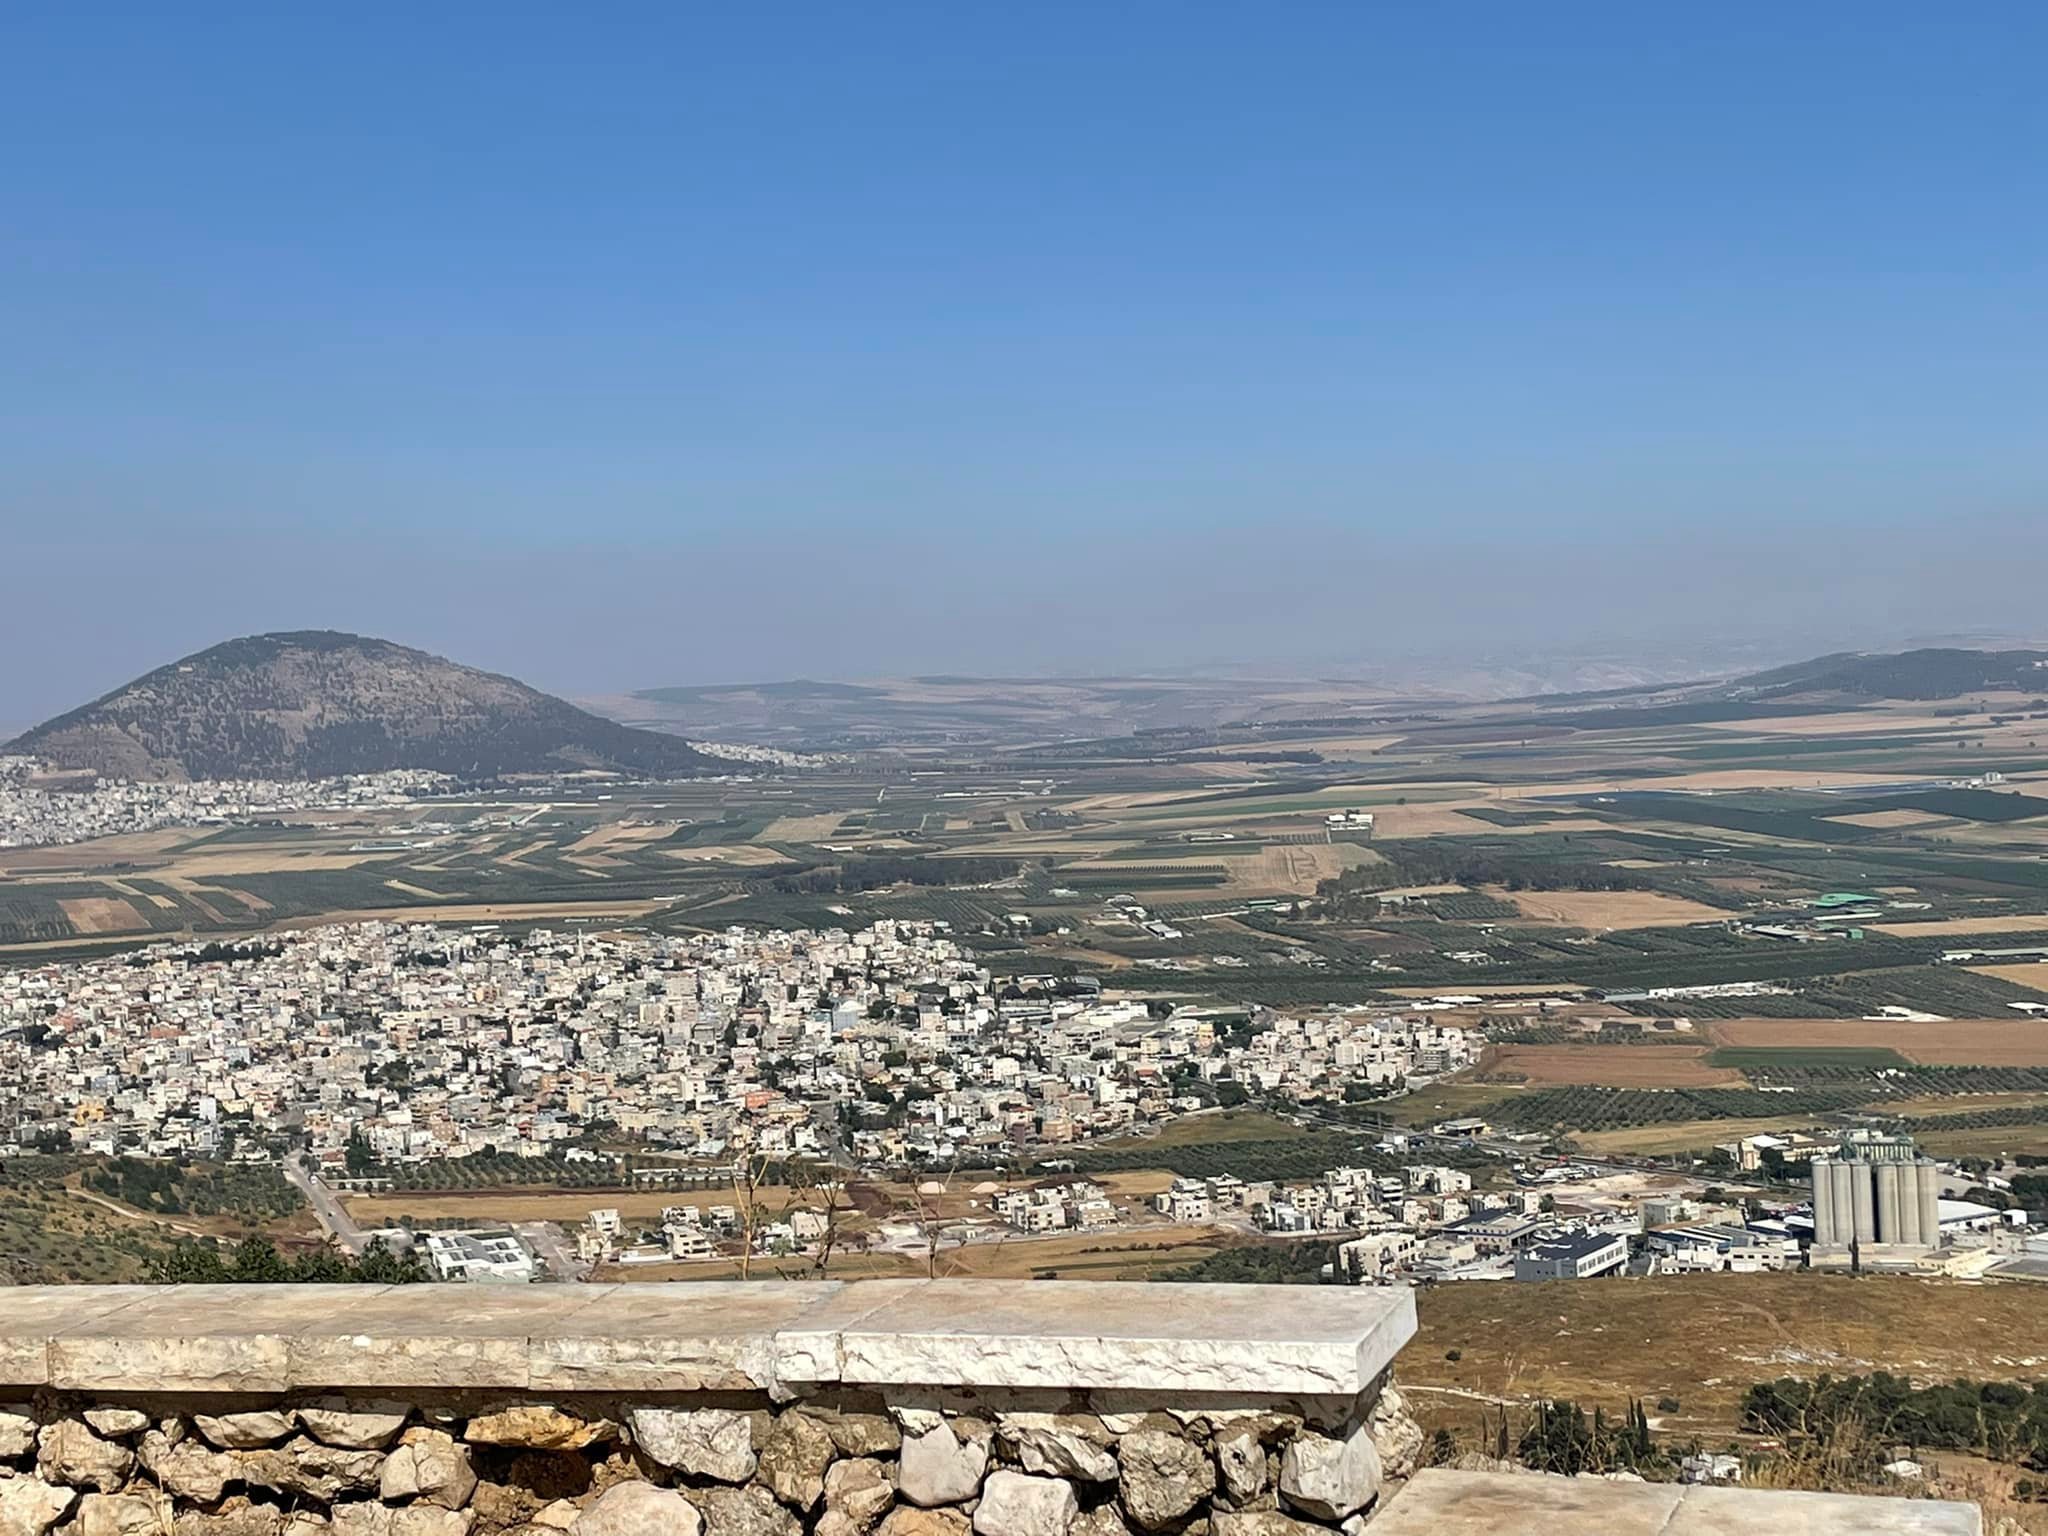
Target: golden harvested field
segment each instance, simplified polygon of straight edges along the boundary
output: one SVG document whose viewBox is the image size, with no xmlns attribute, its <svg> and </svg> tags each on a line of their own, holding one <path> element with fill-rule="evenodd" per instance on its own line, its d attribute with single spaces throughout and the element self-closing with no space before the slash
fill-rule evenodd
<svg viewBox="0 0 2048 1536">
<path fill-rule="evenodd" d="M 1515 892 L 1489 891 L 1515 904 L 1526 916 L 1537 921 L 1590 929 L 1625 929 L 1727 921 L 1735 914 L 1705 904 L 1655 892 L 1627 891 L 1608 892 L 1594 891 Z"/>
<path fill-rule="evenodd" d="M 1426 1387 L 1410 1399 L 1427 1424 L 1446 1424 L 1469 1435 L 1483 1406 L 1458 1392 L 1524 1403 L 1555 1396 L 1618 1409 L 1634 1398 L 1676 1397 L 1681 1409 L 1662 1416 L 1664 1430 L 1723 1437 L 1735 1427 L 1742 1394 L 1750 1383 L 1783 1375 L 1852 1374 L 1883 1368 L 1930 1382 L 1955 1377 L 2032 1378 L 2048 1367 L 2048 1309 L 2041 1287 L 2024 1282 L 1975 1284 L 1896 1278 L 1792 1274 L 1667 1276 L 1530 1284 L 1450 1284 L 1419 1294 L 1420 1332 L 1401 1355 L 1396 1369 L 1403 1391 Z"/>
<path fill-rule="evenodd" d="M 1506 1044 L 1488 1048 L 1481 1066 L 1483 1074 L 1514 1073 L 1525 1076 L 1531 1085 L 1584 1084 L 1631 1088 L 1740 1086 L 1744 1080 L 1739 1070 L 1709 1066 L 1707 1046 L 1629 1045 L 1532 1045 Z"/>
<path fill-rule="evenodd" d="M 705 862 L 757 867 L 785 863 L 784 857 L 773 849 L 749 844 L 720 846 L 695 846 L 661 850 L 661 856 L 687 862 Z"/>
<path fill-rule="evenodd" d="M 1809 1020 L 1757 1019 L 1714 1021 L 1707 1029 L 1712 1040 L 1734 1047 L 1887 1047 L 1914 1062 L 1927 1065 L 2048 1066 L 2048 1021 L 2014 1018 L 2010 1020 L 1956 1020 L 1933 1024 L 1833 1019 Z"/>
<path fill-rule="evenodd" d="M 1952 818 L 1929 812 L 1903 809 L 1894 809 L 1826 817 L 1829 821 L 1846 825 L 1868 828 L 1887 829 L 1920 827 L 1950 822 Z"/>
<path fill-rule="evenodd" d="M 1221 862 L 1229 874 L 1228 889 L 1257 893 L 1312 895 L 1318 883 L 1349 868 L 1383 862 L 1378 855 L 1357 843 L 1271 845 L 1250 856 L 1228 858 Z"/>
<path fill-rule="evenodd" d="M 767 825 L 760 834 L 762 841 L 779 842 L 814 843 L 832 839 L 843 816 L 842 812 L 835 811 L 827 813 L 778 817 Z"/>
<path fill-rule="evenodd" d="M 324 871 L 355 868 L 377 856 L 337 850 L 333 845 L 300 847 L 284 844 L 256 844 L 217 851 L 200 850 L 174 856 L 168 868 L 180 878 L 207 880 L 243 874 Z"/>
<path fill-rule="evenodd" d="M 122 834 L 75 844 L 0 850 L 0 876 L 21 876 L 41 873 L 89 871 L 110 866 L 154 863 L 170 851 L 194 841 L 196 834 L 188 829 L 167 829 L 151 832 Z"/>
<path fill-rule="evenodd" d="M 2048 963 L 2037 962 L 1979 966 L 1968 968 L 1976 974 L 1995 978 L 2039 992 L 2048 992 Z"/>
<path fill-rule="evenodd" d="M 58 905 L 75 931 L 81 934 L 93 934 L 127 932 L 146 928 L 147 924 L 129 901 L 118 897 L 102 898 L 92 897 L 59 900 Z"/>
<path fill-rule="evenodd" d="M 1463 808 L 1495 807 L 1501 803 L 1490 798 L 1477 798 L 1450 804 L 1375 807 L 1375 836 L 1402 838 L 1434 836 L 1521 836 L 1539 832 L 1566 832 L 1598 829 L 1605 824 L 1590 819 L 1570 818 L 1519 825 L 1493 825 L 1461 813 Z"/>
<path fill-rule="evenodd" d="M 1869 925 L 1873 931 L 1909 937 L 1935 937 L 1980 935 L 2048 929 L 2048 914 L 2006 914 L 1971 918 L 1960 918 L 1876 923 Z"/>
<path fill-rule="evenodd" d="M 296 918 L 274 925 L 275 929 L 286 930 L 346 922 L 412 920 L 445 923 L 492 923 L 574 918 L 590 920 L 641 918 L 669 904 L 650 899 L 629 901 L 555 902 L 393 907 L 337 911 Z"/>
<path fill-rule="evenodd" d="M 602 853 L 609 849 L 659 841 L 674 834 L 675 828 L 664 825 L 630 825 L 623 823 L 612 823 L 599 826 L 564 849 L 565 857 L 585 856 Z"/>
</svg>

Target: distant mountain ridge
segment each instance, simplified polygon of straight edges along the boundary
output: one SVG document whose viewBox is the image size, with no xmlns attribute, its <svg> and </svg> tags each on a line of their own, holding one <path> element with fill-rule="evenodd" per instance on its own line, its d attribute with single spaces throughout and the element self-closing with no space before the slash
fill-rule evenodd
<svg viewBox="0 0 2048 1536">
<path fill-rule="evenodd" d="M 1919 649 L 1890 654 L 1836 653 L 1742 677 L 1728 685 L 1729 690 L 1753 697 L 1779 697 L 1793 693 L 1832 692 L 1902 700 L 1936 700 L 1987 690 L 2014 690 L 2048 694 L 2048 651 L 2028 650 L 1987 651 L 1945 647 Z"/>
<path fill-rule="evenodd" d="M 3 750 L 34 755 L 62 767 L 133 780 L 304 779 L 404 769 L 434 770 L 467 779 L 597 769 L 657 778 L 720 770 L 720 765 L 675 736 L 620 725 L 514 680 L 380 639 L 332 631 L 298 631 L 239 637 L 164 666 L 94 701 L 25 732 Z"/>
</svg>

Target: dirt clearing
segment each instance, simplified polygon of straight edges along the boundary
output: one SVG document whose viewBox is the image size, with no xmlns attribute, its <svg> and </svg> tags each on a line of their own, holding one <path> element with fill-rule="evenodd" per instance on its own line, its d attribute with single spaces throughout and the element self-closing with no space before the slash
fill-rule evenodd
<svg viewBox="0 0 2048 1536">
<path fill-rule="evenodd" d="M 1532 1085 L 1581 1084 L 1633 1088 L 1680 1088 L 1740 1086 L 1744 1080 L 1740 1071 L 1708 1065 L 1706 1047 L 1650 1045 L 1501 1045 L 1488 1049 L 1481 1070 L 1486 1075 L 1518 1073 Z"/>
<path fill-rule="evenodd" d="M 1509 892 L 1492 889 L 1488 892 L 1511 902 L 1532 920 L 1588 929 L 1627 929 L 1728 921 L 1737 914 L 1699 902 L 1655 892 L 1627 891 L 1607 892 L 1601 891 Z"/>
<path fill-rule="evenodd" d="M 1361 845 L 1350 843 L 1269 845 L 1253 855 L 1229 858 L 1221 861 L 1229 873 L 1228 888 L 1243 891 L 1312 895 L 1318 883 L 1349 868 L 1383 862 L 1379 856 Z"/>
</svg>

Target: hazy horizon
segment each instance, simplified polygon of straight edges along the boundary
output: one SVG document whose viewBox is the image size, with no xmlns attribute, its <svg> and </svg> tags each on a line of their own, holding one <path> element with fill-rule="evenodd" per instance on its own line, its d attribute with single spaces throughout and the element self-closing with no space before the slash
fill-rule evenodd
<svg viewBox="0 0 2048 1536">
<path fill-rule="evenodd" d="M 2036 155 L 2048 114 L 2034 78 L 2048 16 L 2017 6 L 1947 16 L 1897 4 L 1695 16 L 1618 6 L 1432 14 L 1311 5 L 1278 16 L 1142 5 L 1015 12 L 797 7 L 771 15 L 624 8 L 606 21 L 497 6 L 329 15 L 247 8 L 14 11 L 0 26 L 0 129 L 36 151 L 0 166 L 11 221 L 0 233 L 0 528 L 7 549 L 0 721 L 28 726 L 188 652 L 252 631 L 333 627 L 384 637 L 580 697 L 662 685 L 942 672 L 1094 675 L 1246 666 L 1341 673 L 1411 658 L 1786 658 L 1943 635 L 2037 638 L 2048 538 L 2043 459 L 2048 313 Z"/>
</svg>

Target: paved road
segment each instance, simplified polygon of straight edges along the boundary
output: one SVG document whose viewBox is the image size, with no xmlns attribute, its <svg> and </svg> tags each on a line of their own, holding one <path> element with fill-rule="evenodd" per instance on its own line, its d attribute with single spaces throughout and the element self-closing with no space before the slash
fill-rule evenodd
<svg viewBox="0 0 2048 1536">
<path fill-rule="evenodd" d="M 285 1176 L 305 1195 L 323 1229 L 348 1253 L 359 1256 L 367 1244 L 368 1236 L 352 1219 L 340 1199 L 314 1175 L 306 1171 L 295 1158 L 287 1157 L 284 1163 Z"/>
</svg>

